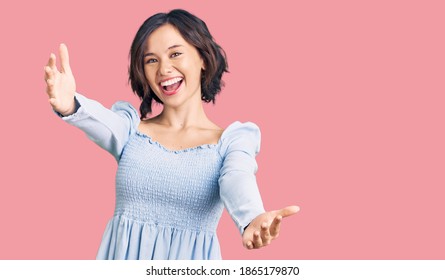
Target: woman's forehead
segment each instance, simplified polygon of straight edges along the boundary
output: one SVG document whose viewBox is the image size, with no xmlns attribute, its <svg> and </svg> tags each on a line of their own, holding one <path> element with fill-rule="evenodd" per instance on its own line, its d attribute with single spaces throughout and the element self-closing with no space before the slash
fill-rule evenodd
<svg viewBox="0 0 445 280">
<path fill-rule="evenodd" d="M 187 47 L 189 45 L 176 28 L 170 24 L 165 24 L 154 30 L 152 34 L 147 38 L 146 51 L 154 53 L 159 52 L 164 52 L 173 46 L 182 46 Z"/>
</svg>

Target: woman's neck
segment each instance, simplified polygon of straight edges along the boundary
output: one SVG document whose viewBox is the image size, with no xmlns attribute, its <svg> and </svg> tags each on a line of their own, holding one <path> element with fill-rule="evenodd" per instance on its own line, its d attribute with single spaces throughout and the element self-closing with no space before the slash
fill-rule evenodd
<svg viewBox="0 0 445 280">
<path fill-rule="evenodd" d="M 164 107 L 162 111 L 159 115 L 155 117 L 157 123 L 162 125 L 167 126 L 173 129 L 182 129 L 190 127 L 200 127 L 208 125 L 210 122 L 205 112 L 201 101 L 199 104 L 185 107 L 187 108 L 181 107 L 176 108 L 170 107 Z"/>
</svg>

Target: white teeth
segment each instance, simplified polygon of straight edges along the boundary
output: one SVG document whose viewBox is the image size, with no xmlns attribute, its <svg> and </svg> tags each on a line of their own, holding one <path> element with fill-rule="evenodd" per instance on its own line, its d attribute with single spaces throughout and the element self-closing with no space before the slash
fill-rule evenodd
<svg viewBox="0 0 445 280">
<path fill-rule="evenodd" d="M 182 80 L 182 78 L 177 77 L 179 78 L 174 78 L 160 83 L 161 86 L 168 86 L 178 82 Z"/>
</svg>

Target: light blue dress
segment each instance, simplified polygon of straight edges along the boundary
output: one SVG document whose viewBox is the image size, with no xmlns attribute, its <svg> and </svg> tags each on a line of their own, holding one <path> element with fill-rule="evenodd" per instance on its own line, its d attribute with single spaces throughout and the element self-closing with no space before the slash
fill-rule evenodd
<svg viewBox="0 0 445 280">
<path fill-rule="evenodd" d="M 113 155 L 118 163 L 116 178 L 116 202 L 114 215 L 107 225 L 97 255 L 97 259 L 221 259 L 220 247 L 216 233 L 217 224 L 225 207 L 241 233 L 251 220 L 264 211 L 255 176 L 257 169 L 255 157 L 260 147 L 260 132 L 256 124 L 235 122 L 225 129 L 217 144 L 209 144 L 177 151 L 168 150 L 149 136 L 138 131 L 140 119 L 136 110 L 130 103 L 121 101 L 114 104 L 110 110 L 76 92 L 76 99 L 80 106 L 76 113 L 62 118 L 67 122 L 83 130 L 89 138 Z"/>
</svg>

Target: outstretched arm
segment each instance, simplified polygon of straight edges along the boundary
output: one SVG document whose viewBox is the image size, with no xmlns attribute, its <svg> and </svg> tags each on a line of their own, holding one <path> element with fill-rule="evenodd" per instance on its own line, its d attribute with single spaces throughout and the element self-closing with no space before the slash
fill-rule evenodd
<svg viewBox="0 0 445 280">
<path fill-rule="evenodd" d="M 257 249 L 269 245 L 271 241 L 275 239 L 279 236 L 281 223 L 283 218 L 288 217 L 295 214 L 300 210 L 298 206 L 289 206 L 278 210 L 270 211 L 259 215 L 253 220 L 245 230 L 243 234 L 243 245 L 248 249 Z"/>
<path fill-rule="evenodd" d="M 59 48 L 59 53 L 61 65 L 60 70 L 56 67 L 56 57 L 52 52 L 47 64 L 44 68 L 45 73 L 44 77 L 47 85 L 46 90 L 51 105 L 54 111 L 59 113 L 65 121 L 79 128 L 85 132 L 90 139 L 109 152 L 118 160 L 119 159 L 124 146 L 128 140 L 130 135 L 136 131 L 139 123 L 139 117 L 137 112 L 133 106 L 127 102 L 117 102 L 112 106 L 111 110 L 106 108 L 96 101 L 88 98 L 76 92 L 75 80 L 70 67 L 67 45 L 61 44 Z"/>
<path fill-rule="evenodd" d="M 55 54 L 51 53 L 48 63 L 44 68 L 44 78 L 47 84 L 46 91 L 49 98 L 49 102 L 54 110 L 65 116 L 72 114 L 75 110 L 75 102 L 74 97 L 76 89 L 75 80 L 70 67 L 68 50 L 65 44 L 61 44 L 59 48 L 59 53 L 61 64 L 60 71 L 56 65 L 56 58 Z"/>
<path fill-rule="evenodd" d="M 257 164 L 255 160 L 255 155 L 259 152 L 261 135 L 258 126 L 250 122 L 246 123 L 235 122 L 226 129 L 221 137 L 221 147 L 220 152 L 224 159 L 219 180 L 221 198 L 228 212 L 236 224 L 242 236 L 243 245 L 249 249 L 260 248 L 267 245 L 279 235 L 282 218 L 290 216 L 298 212 L 299 206 L 289 206 L 279 210 L 266 212 L 264 209 L 256 180 Z"/>
</svg>

